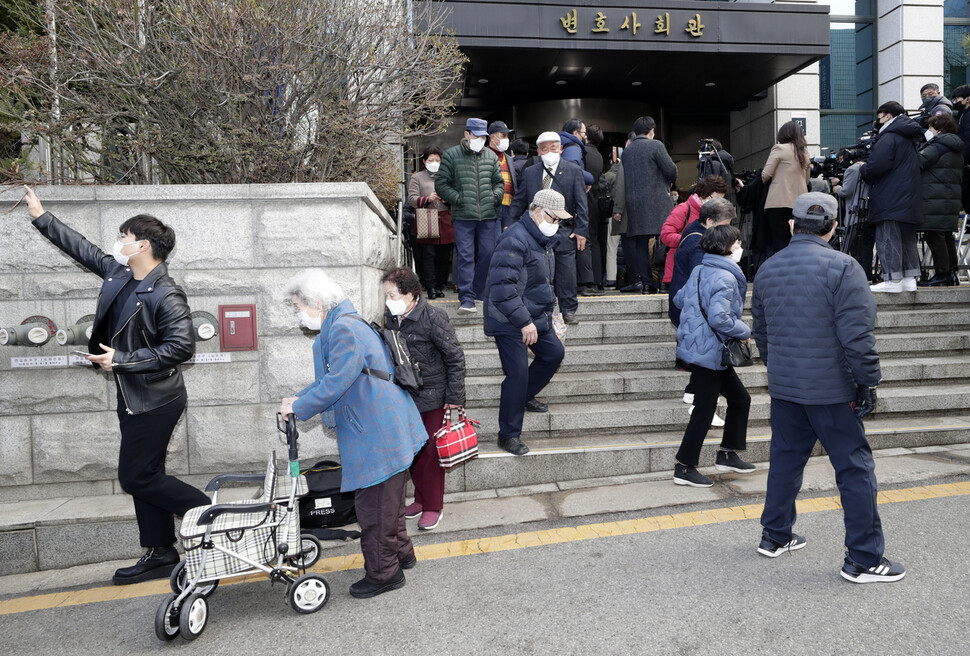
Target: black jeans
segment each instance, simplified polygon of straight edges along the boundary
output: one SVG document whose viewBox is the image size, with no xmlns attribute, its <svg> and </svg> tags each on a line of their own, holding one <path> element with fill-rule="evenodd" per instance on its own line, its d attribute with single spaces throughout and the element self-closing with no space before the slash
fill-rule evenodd
<svg viewBox="0 0 970 656">
<path fill-rule="evenodd" d="M 450 265 L 450 255 L 454 244 L 414 244 L 415 265 L 420 281 L 426 292 L 432 289 L 443 289 L 447 282 Z"/>
<path fill-rule="evenodd" d="M 732 367 L 719 371 L 691 364 L 690 369 L 694 386 L 694 407 L 679 450 L 675 458 L 681 465 L 697 466 L 701 449 L 714 416 L 718 397 L 723 394 L 728 403 L 727 411 L 721 444 L 721 448 L 736 451 L 744 450 L 746 446 L 746 433 L 751 400 L 749 394 Z"/>
<path fill-rule="evenodd" d="M 133 497 L 141 544 L 144 548 L 172 546 L 176 541 L 174 526 L 174 515 L 181 516 L 191 508 L 210 504 L 211 500 L 205 493 L 186 483 L 165 473 L 165 460 L 172 433 L 185 408 L 186 398 L 182 398 L 158 409 L 143 414 L 129 415 L 121 408 L 118 413 L 121 432 L 121 444 L 119 456 L 118 476 L 122 489 Z"/>
</svg>

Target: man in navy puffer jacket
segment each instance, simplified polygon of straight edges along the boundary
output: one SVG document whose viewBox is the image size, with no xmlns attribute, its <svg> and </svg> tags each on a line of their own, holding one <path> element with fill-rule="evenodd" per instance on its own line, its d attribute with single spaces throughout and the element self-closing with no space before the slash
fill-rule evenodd
<svg viewBox="0 0 970 656">
<path fill-rule="evenodd" d="M 501 388 L 498 445 L 514 455 L 524 455 L 530 450 L 520 440 L 525 409 L 545 413 L 546 407 L 533 398 L 546 386 L 558 369 L 564 355 L 563 344 L 552 329 L 552 315 L 555 299 L 552 283 L 555 261 L 552 250 L 556 242 L 559 221 L 573 218 L 565 209 L 564 196 L 551 188 L 536 193 L 529 209 L 529 214 L 511 225 L 503 234 L 493 254 L 489 269 L 484 299 L 484 332 L 494 337 L 506 377 Z M 532 365 L 528 364 L 528 349 L 535 355 Z"/>
<path fill-rule="evenodd" d="M 806 539 L 791 532 L 796 517 L 795 500 L 801 486 L 804 467 L 817 440 L 821 442 L 835 470 L 844 513 L 847 555 L 840 575 L 855 583 L 898 581 L 906 573 L 903 567 L 884 558 L 884 539 L 876 501 L 877 489 L 873 458 L 860 417 L 874 406 L 875 399 L 872 388 L 880 383 L 881 375 L 874 333 L 876 305 L 861 266 L 852 257 L 835 250 L 827 243 L 834 233 L 838 209 L 835 199 L 824 193 L 806 193 L 795 199 L 792 242 L 762 265 L 755 278 L 752 301 L 753 335 L 768 372 L 772 432 L 766 502 L 761 520 L 764 530 L 758 552 L 770 558 L 805 546 Z"/>
</svg>

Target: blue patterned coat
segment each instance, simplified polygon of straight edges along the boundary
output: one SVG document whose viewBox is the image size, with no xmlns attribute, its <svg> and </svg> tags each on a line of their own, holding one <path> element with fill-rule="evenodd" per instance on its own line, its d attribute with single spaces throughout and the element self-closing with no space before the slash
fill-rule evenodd
<svg viewBox="0 0 970 656">
<path fill-rule="evenodd" d="M 342 466 L 341 491 L 345 492 L 373 486 L 408 468 L 428 437 L 420 416 L 409 394 L 394 383 L 361 373 L 363 367 L 367 367 L 389 372 L 393 370 L 391 361 L 381 340 L 372 329 L 354 318 L 339 319 L 346 315 L 355 315 L 356 311 L 351 301 L 345 300 L 327 313 L 319 335 L 313 345 L 315 382 L 298 393 L 292 409 L 297 418 L 304 421 L 327 410 L 334 411 L 338 444 Z"/>
</svg>

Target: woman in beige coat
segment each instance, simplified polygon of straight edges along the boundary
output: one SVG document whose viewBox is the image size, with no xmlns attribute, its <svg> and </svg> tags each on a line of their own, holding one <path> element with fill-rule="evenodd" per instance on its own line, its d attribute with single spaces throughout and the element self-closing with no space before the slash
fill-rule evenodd
<svg viewBox="0 0 970 656">
<path fill-rule="evenodd" d="M 791 236 L 789 222 L 792 218 L 792 210 L 796 197 L 808 191 L 811 162 L 805 138 L 799 124 L 792 120 L 781 126 L 777 135 L 777 144 L 772 147 L 766 164 L 762 171 L 762 180 L 766 183 L 770 182 L 765 207 L 765 217 L 768 235 L 768 256 L 788 246 Z"/>
</svg>

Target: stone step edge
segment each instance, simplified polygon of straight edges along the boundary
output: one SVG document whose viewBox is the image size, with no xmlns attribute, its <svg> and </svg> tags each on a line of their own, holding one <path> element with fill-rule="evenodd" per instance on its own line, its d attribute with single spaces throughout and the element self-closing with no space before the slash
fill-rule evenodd
<svg viewBox="0 0 970 656">
<path fill-rule="evenodd" d="M 529 455 L 540 456 L 569 455 L 590 453 L 679 447 L 681 440 L 673 440 L 664 442 L 642 443 L 616 444 L 599 446 L 567 447 L 542 447 L 530 448 Z M 921 433 L 937 433 L 958 430 L 970 430 L 970 424 L 964 423 L 949 425 L 939 425 L 920 427 L 893 428 L 870 430 L 866 430 L 866 436 L 895 435 Z M 480 452 L 478 457 L 482 459 L 499 458 L 514 458 L 519 457 L 500 450 L 495 446 L 496 451 L 490 451 Z M 750 443 L 759 443 L 770 442 L 771 434 L 766 435 L 747 436 L 746 441 Z M 704 440 L 705 445 L 720 443 L 720 437 L 711 437 Z M 541 437 L 533 441 L 541 441 Z"/>
<path fill-rule="evenodd" d="M 540 447 L 532 449 L 526 456 L 517 456 L 498 450 L 498 446 L 490 445 L 497 451 L 486 451 L 479 454 L 478 458 L 484 460 L 500 458 L 546 457 L 570 455 L 578 455 L 607 452 L 667 449 L 679 447 L 680 439 L 666 442 L 618 444 L 577 447 Z M 134 510 L 120 514 L 116 513 L 106 516 L 75 517 L 71 519 L 22 521 L 6 525 L 0 525 L 0 533 L 33 530 L 37 528 L 94 523 L 134 521 Z M 942 433 L 957 430 L 970 430 L 970 423 L 960 424 L 878 429 L 866 432 L 867 437 L 921 433 Z M 761 444 L 770 442 L 770 435 L 747 436 L 748 444 Z M 704 445 L 708 446 L 720 444 L 720 437 L 705 439 Z M 45 499 L 46 502 L 62 501 L 66 503 L 75 497 L 69 497 L 60 499 Z M 103 495 L 107 498 L 118 499 L 123 494 Z M 451 494 L 468 494 L 467 490 Z M 82 497 L 89 501 L 98 497 Z M 30 503 L 31 501 L 10 503 Z M 1 508 L 8 504 L 0 504 Z"/>
</svg>

